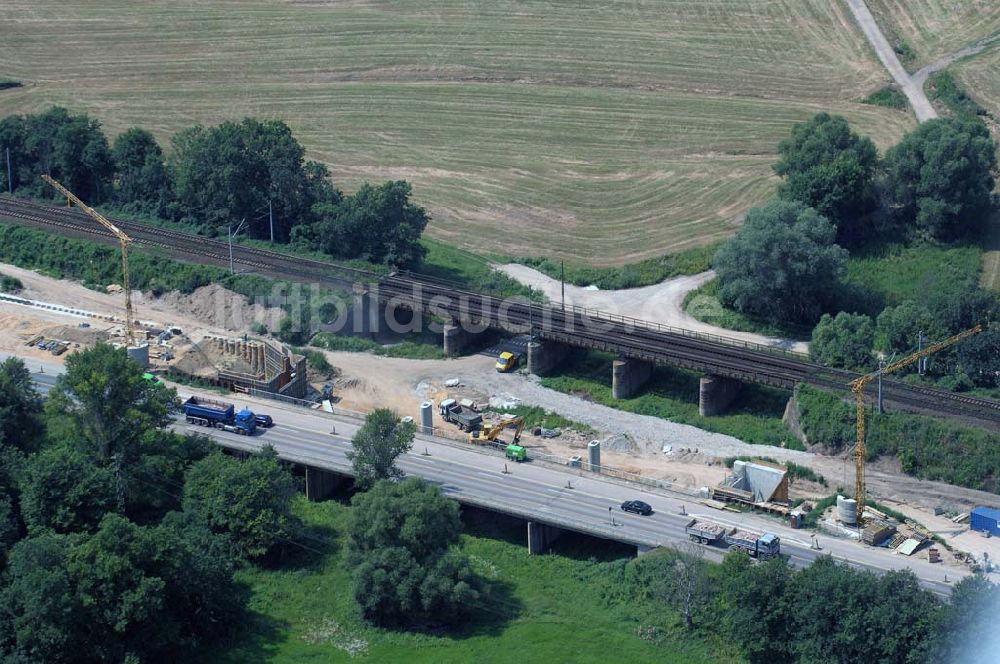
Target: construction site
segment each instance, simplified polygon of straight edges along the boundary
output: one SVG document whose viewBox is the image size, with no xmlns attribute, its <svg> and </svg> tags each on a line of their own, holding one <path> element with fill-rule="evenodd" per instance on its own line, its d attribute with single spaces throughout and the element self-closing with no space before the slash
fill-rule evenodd
<svg viewBox="0 0 1000 664">
<path fill-rule="evenodd" d="M 909 491 L 897 499 L 892 516 L 866 503 L 865 388 L 880 378 L 979 332 L 977 327 L 928 347 L 852 382 L 858 416 L 858 439 L 853 453 L 854 497 L 837 496 L 831 505 L 825 484 L 793 479 L 783 462 L 758 459 L 754 446 L 689 427 L 678 428 L 658 419 L 650 436 L 636 435 L 643 427 L 642 417 L 615 413 L 614 420 L 590 417 L 614 409 L 578 403 L 545 391 L 521 373 L 510 371 L 511 357 L 500 370 L 494 366 L 502 350 L 489 349 L 481 356 L 448 361 L 397 361 L 350 353 L 325 353 L 327 359 L 340 369 L 340 378 L 331 385 L 329 374 L 311 382 L 306 358 L 269 337 L 249 337 L 248 322 L 283 312 L 231 311 L 249 306 L 241 297 L 212 286 L 184 301 L 175 294 L 152 301 L 129 288 L 128 260 L 129 236 L 54 181 L 49 182 L 119 239 L 122 259 L 122 284 L 109 284 L 103 294 L 76 287 L 77 296 L 66 297 L 66 285 L 50 284 L 30 272 L 4 267 L 29 284 L 24 293 L 1 296 L 6 313 L 0 327 L 15 333 L 19 352 L 62 360 L 65 355 L 103 341 L 126 349 L 129 355 L 152 373 L 181 382 L 256 395 L 263 394 L 316 401 L 361 413 L 387 406 L 420 422 L 421 430 L 468 444 L 496 448 L 511 462 L 539 461 L 672 490 L 695 491 L 701 504 L 720 511 L 765 513 L 795 529 L 811 525 L 832 536 L 857 540 L 862 545 L 887 548 L 903 555 L 990 571 L 990 546 L 969 545 L 972 492 L 928 485 L 924 500 Z M 517 406 L 537 403 L 581 423 L 554 429 L 528 425 L 524 417 L 509 414 Z M 767 453 L 832 476 L 830 460 L 817 455 L 775 448 Z M 898 475 L 875 472 L 880 491 L 900 484 Z M 124 317 L 110 312 L 119 311 L 124 298 Z M 726 457 L 741 457 L 726 467 Z M 963 537 L 966 547 L 951 547 Z M 203 303 L 215 297 L 214 307 Z M 72 301 L 75 306 L 53 303 Z"/>
</svg>

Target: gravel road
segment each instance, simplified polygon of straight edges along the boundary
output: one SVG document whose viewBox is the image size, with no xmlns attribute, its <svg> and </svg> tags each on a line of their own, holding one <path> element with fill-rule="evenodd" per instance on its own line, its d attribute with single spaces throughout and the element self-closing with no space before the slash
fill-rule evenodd
<svg viewBox="0 0 1000 664">
<path fill-rule="evenodd" d="M 894 50 L 890 44 L 863 0 L 845 0 L 860 27 L 881 61 L 908 99 L 919 122 L 922 122 L 939 117 L 924 92 L 922 86 L 923 80 L 918 81 L 909 75 L 900 62 Z"/>
<path fill-rule="evenodd" d="M 715 326 L 697 319 L 684 311 L 684 298 L 691 292 L 715 277 L 715 272 L 711 270 L 697 274 L 679 277 L 646 287 L 618 290 L 600 290 L 567 284 L 565 288 L 566 304 L 596 309 L 609 313 L 632 317 L 637 319 L 734 340 L 787 349 L 804 354 L 808 354 L 808 343 L 731 330 Z M 554 303 L 560 303 L 562 295 L 560 282 L 528 266 L 512 263 L 499 266 L 502 271 L 521 283 L 541 291 Z"/>
</svg>

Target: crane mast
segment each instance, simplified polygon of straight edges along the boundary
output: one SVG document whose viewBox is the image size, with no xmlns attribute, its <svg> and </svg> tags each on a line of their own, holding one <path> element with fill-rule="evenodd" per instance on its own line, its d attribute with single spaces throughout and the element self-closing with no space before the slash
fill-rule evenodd
<svg viewBox="0 0 1000 664">
<path fill-rule="evenodd" d="M 892 373 L 982 331 L 982 326 L 978 325 L 972 328 L 941 341 L 897 361 L 875 372 L 870 373 L 852 381 L 850 385 L 855 397 L 856 409 L 856 428 L 857 440 L 855 449 L 856 477 L 855 497 L 859 518 L 863 518 L 865 503 L 865 480 L 866 436 L 864 391 L 866 386 L 881 375 Z"/>
<path fill-rule="evenodd" d="M 128 252 L 132 239 L 111 222 L 98 212 L 86 204 L 70 191 L 52 177 L 42 174 L 42 179 L 66 197 L 68 205 L 76 205 L 117 237 L 120 243 L 121 251 L 123 279 L 123 288 L 125 296 L 125 335 L 127 347 L 135 346 L 134 329 L 134 318 L 131 297 L 131 291 L 128 261 Z"/>
</svg>

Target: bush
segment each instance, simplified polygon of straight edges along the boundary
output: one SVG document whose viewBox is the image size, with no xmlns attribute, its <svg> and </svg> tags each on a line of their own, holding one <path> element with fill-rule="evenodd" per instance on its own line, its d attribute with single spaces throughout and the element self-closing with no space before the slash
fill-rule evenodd
<svg viewBox="0 0 1000 664">
<path fill-rule="evenodd" d="M 862 103 L 902 110 L 907 108 L 909 103 L 906 97 L 899 88 L 894 85 L 889 85 L 878 90 L 862 99 Z"/>
<path fill-rule="evenodd" d="M 17 278 L 9 276 L 4 274 L 0 274 L 0 291 L 11 293 L 17 293 L 23 289 L 23 283 Z"/>
<path fill-rule="evenodd" d="M 472 572 L 467 557 L 449 548 L 458 542 L 461 531 L 458 503 L 442 495 L 438 487 L 415 477 L 399 483 L 380 481 L 370 491 L 354 496 L 348 528 L 350 538 L 347 555 L 354 572 L 354 596 L 365 619 L 377 625 L 421 624 L 428 622 L 453 625 L 469 615 L 468 607 L 480 598 L 479 584 Z"/>
<path fill-rule="evenodd" d="M 810 348 L 810 356 L 814 361 L 827 366 L 854 369 L 865 372 L 871 369 L 872 361 L 872 351 L 875 336 L 873 322 L 868 316 L 839 312 L 835 319 L 828 314 L 823 315 L 813 332 Z"/>
</svg>

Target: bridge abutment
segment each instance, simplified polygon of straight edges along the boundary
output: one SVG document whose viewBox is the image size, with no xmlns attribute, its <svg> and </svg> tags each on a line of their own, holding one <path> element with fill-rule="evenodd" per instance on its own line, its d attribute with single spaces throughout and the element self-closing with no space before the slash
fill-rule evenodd
<svg viewBox="0 0 1000 664">
<path fill-rule="evenodd" d="M 348 477 L 343 476 L 339 474 L 308 466 L 305 466 L 305 494 L 308 500 L 316 502 L 327 498 L 350 481 Z"/>
<path fill-rule="evenodd" d="M 651 376 L 653 366 L 650 362 L 629 358 L 620 357 L 614 360 L 612 368 L 613 375 L 612 386 L 612 396 L 616 399 L 625 399 L 634 396 Z"/>
<path fill-rule="evenodd" d="M 699 392 L 699 414 L 704 417 L 714 416 L 724 413 L 736 398 L 742 386 L 740 381 L 731 378 L 709 374 L 704 376 L 700 379 Z"/>
<path fill-rule="evenodd" d="M 543 340 L 531 340 L 527 345 L 527 367 L 530 374 L 541 376 L 547 375 L 566 357 L 569 351 L 569 346 L 558 342 Z"/>
<path fill-rule="evenodd" d="M 563 529 L 543 523 L 527 521 L 527 539 L 529 554 L 536 555 L 544 553 L 563 533 Z"/>
</svg>

